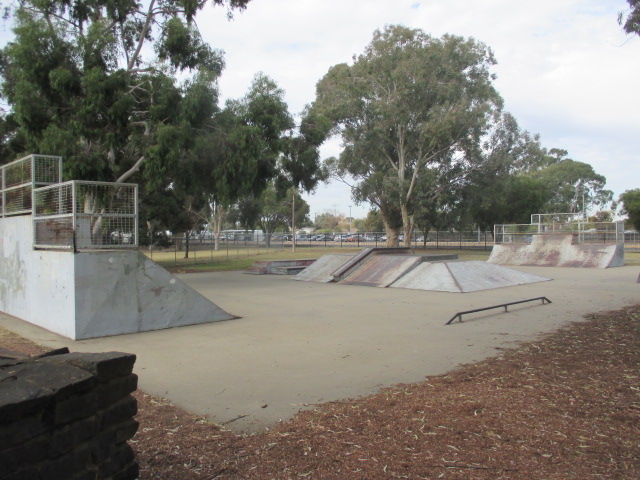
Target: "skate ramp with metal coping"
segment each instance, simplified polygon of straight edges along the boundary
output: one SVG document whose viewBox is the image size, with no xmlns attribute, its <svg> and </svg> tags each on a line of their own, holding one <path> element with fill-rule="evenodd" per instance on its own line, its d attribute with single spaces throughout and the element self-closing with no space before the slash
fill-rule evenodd
<svg viewBox="0 0 640 480">
<path fill-rule="evenodd" d="M 295 276 L 292 280 L 325 283 L 329 283 L 334 282 L 333 272 L 355 256 L 352 254 L 328 254 L 322 256 Z"/>
<path fill-rule="evenodd" d="M 603 245 L 581 244 L 576 243 L 576 234 L 547 234 L 545 235 L 534 235 L 531 244 L 502 244 L 494 245 L 488 262 L 499 265 L 534 266 L 592 268 L 610 268 L 624 265 L 624 245 L 620 244 Z"/>
<path fill-rule="evenodd" d="M 420 264 L 423 260 L 422 256 L 408 255 L 373 255 L 360 264 L 357 269 L 352 270 L 344 279 L 338 282 L 339 284 L 383 287 L 387 287 Z"/>
<path fill-rule="evenodd" d="M 410 248 L 400 247 L 388 247 L 380 248 L 376 247 L 374 248 L 367 248 L 362 250 L 334 271 L 331 274 L 336 282 L 344 280 L 354 272 L 360 268 L 374 256 L 383 255 L 413 255 L 414 251 Z"/>
<path fill-rule="evenodd" d="M 433 291 L 464 293 L 546 281 L 551 279 L 481 261 L 445 261 L 441 262 L 425 262 L 418 265 L 389 286 L 391 287 Z"/>
</svg>

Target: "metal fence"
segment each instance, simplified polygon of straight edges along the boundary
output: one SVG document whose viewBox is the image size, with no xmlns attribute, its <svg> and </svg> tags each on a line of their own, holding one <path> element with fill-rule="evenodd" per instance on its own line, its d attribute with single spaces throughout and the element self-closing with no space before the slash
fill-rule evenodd
<svg viewBox="0 0 640 480">
<path fill-rule="evenodd" d="M 581 220 L 570 223 L 564 223 L 556 220 L 544 223 L 494 225 L 494 231 L 495 243 L 520 243 L 524 244 L 531 243 L 534 235 L 567 234 L 575 234 L 578 242 L 582 244 L 625 244 L 624 222 L 586 222 Z"/>
<path fill-rule="evenodd" d="M 35 248 L 102 249 L 134 248 L 138 247 L 138 216 L 137 185 L 102 182 L 78 181 L 70 181 L 33 190 L 33 244 Z"/>
<path fill-rule="evenodd" d="M 58 156 L 39 155 L 33 154 L 1 166 L 0 171 L 0 216 L 18 215 L 31 213 L 32 207 L 32 193 L 36 188 L 61 182 L 62 178 L 62 158 Z"/>
<path fill-rule="evenodd" d="M 431 231 L 426 236 L 418 230 L 411 235 L 411 246 L 417 248 L 456 249 L 471 249 L 490 250 L 493 245 L 493 232 L 471 231 L 458 232 L 442 231 Z M 350 234 L 340 233 L 297 235 L 295 241 L 297 246 L 306 247 L 352 247 L 361 248 L 386 246 L 387 238 L 384 232 L 351 233 Z M 285 233 L 274 233 L 270 235 L 268 240 L 262 232 L 248 231 L 244 234 L 236 233 L 234 235 L 220 234 L 219 247 L 232 249 L 256 247 L 263 248 L 278 248 L 291 247 L 293 240 L 293 235 Z M 208 232 L 190 234 L 189 242 L 189 250 L 207 250 L 214 247 L 214 238 L 212 233 Z M 171 247 L 181 251 L 186 248 L 186 238 L 183 234 L 170 236 Z M 400 244 L 404 245 L 404 237 L 400 235 Z"/>
</svg>

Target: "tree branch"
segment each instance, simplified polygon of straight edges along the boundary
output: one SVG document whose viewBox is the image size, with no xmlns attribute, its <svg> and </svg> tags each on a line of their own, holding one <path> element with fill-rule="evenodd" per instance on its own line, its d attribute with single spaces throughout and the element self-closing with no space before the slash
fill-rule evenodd
<svg viewBox="0 0 640 480">
<path fill-rule="evenodd" d="M 138 44 L 134 53 L 130 59 L 128 64 L 127 71 L 132 71 L 135 64 L 142 48 L 147 34 L 151 23 L 154 17 L 153 9 L 154 11 L 155 0 L 151 0 L 148 11 L 146 19 L 145 24 L 141 32 L 139 37 Z"/>
<path fill-rule="evenodd" d="M 122 183 L 132 176 L 134 174 L 139 171 L 140 167 L 146 158 L 142 155 L 131 168 L 117 179 L 115 183 Z"/>
</svg>

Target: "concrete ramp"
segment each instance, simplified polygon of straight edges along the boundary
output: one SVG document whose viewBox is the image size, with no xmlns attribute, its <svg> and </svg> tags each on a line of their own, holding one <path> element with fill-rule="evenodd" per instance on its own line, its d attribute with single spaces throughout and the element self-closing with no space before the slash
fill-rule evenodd
<svg viewBox="0 0 640 480">
<path fill-rule="evenodd" d="M 380 287 L 387 287 L 423 261 L 421 256 L 410 255 L 374 255 L 356 269 L 345 278 L 339 282 L 340 284 L 369 286 Z"/>
<path fill-rule="evenodd" d="M 464 293 L 546 281 L 551 279 L 496 265 L 491 264 L 481 261 L 449 261 L 447 262 L 426 262 L 419 265 L 390 285 L 394 288 L 404 288 L 422 290 Z"/>
<path fill-rule="evenodd" d="M 332 274 L 334 281 L 338 282 L 345 279 L 364 264 L 369 261 L 370 258 L 380 255 L 410 255 L 414 253 L 413 249 L 402 247 L 376 247 L 374 248 L 367 248 L 362 250 L 345 263 L 335 270 Z"/>
<path fill-rule="evenodd" d="M 237 318 L 217 306 L 160 266 L 137 251 L 91 251 L 75 253 L 64 250 L 35 250 L 29 245 L 32 234 L 32 221 L 30 215 L 0 218 L 1 231 L 0 242 L 0 310 L 21 319 L 74 340 L 140 332 Z"/>
<path fill-rule="evenodd" d="M 328 254 L 322 256 L 294 277 L 293 280 L 324 283 L 330 283 L 334 281 L 333 272 L 340 267 L 353 258 L 354 255 L 350 254 Z"/>
<path fill-rule="evenodd" d="M 624 266 L 624 245 L 606 245 L 576 244 L 576 234 L 553 234 L 551 235 L 534 235 L 531 244 L 500 244 L 494 246 L 488 262 L 495 264 L 502 265 L 540 266 L 591 268 L 606 268 Z"/>
<path fill-rule="evenodd" d="M 293 275 L 297 274 L 316 261 L 315 259 L 293 259 L 289 260 L 265 260 L 256 262 L 244 272 L 248 274 L 255 274 L 259 275 L 268 274 Z"/>
</svg>

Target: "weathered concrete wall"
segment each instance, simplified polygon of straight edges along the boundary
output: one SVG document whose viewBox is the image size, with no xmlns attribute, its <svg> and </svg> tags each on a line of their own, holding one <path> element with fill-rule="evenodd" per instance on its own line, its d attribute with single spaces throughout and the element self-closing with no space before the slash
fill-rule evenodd
<svg viewBox="0 0 640 480">
<path fill-rule="evenodd" d="M 32 225 L 31 216 L 14 216 L 0 219 L 0 310 L 70 338 L 74 338 L 75 327 L 72 321 L 60 320 L 73 318 L 75 310 L 74 304 L 75 300 L 73 254 L 60 251 L 36 251 L 32 249 Z"/>
<path fill-rule="evenodd" d="M 586 244 L 578 244 L 574 234 L 542 234 L 534 235 L 531 244 L 502 244 L 494 246 L 488 262 L 501 265 L 542 266 L 555 267 L 597 268 L 607 268 L 624 266 L 624 246 L 613 244 L 608 245 Z"/>
<path fill-rule="evenodd" d="M 96 354 L 65 354 L 24 361 L 0 361 L 0 474 L 0 478 L 17 479 L 55 478 L 60 479 L 137 479 L 139 469 L 133 451 L 127 442 L 137 432 L 138 424 L 133 418 L 137 410 L 136 399 L 130 395 L 137 387 L 137 376 L 131 372 L 136 356 L 115 352 Z"/>
<path fill-rule="evenodd" d="M 231 319 L 235 318 L 137 251 L 95 251 L 74 253 L 67 251 L 33 250 L 31 246 L 32 221 L 30 216 L 0 218 L 0 310 L 69 338 L 82 339 L 138 332 Z"/>
</svg>

